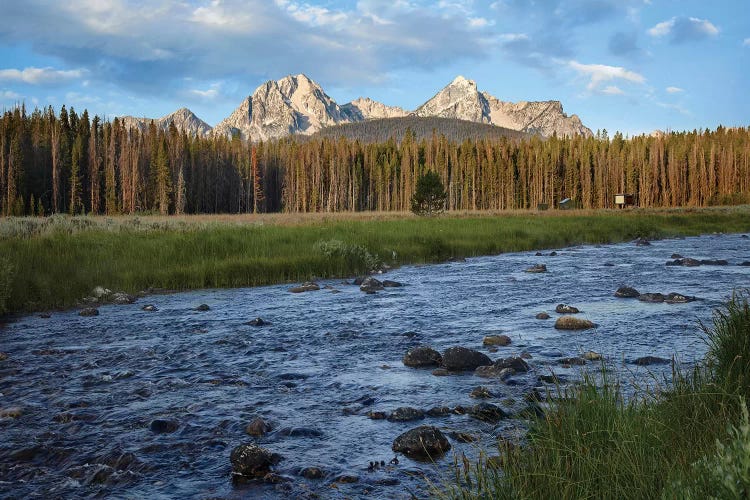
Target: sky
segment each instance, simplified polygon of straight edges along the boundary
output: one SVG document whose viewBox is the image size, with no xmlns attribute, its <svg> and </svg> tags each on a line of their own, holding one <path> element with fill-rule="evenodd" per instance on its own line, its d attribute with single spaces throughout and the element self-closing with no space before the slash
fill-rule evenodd
<svg viewBox="0 0 750 500">
<path fill-rule="evenodd" d="M 479 88 L 505 101 L 560 100 L 567 114 L 577 114 L 590 129 L 634 135 L 659 130 L 682 130 L 750 125 L 750 0 L 370 0 L 348 1 L 334 0 L 2 0 L 0 31 L 0 108 L 8 109 L 22 102 L 28 108 L 66 105 L 108 118 L 124 115 L 159 117 L 186 106 L 211 125 L 220 122 L 263 82 L 302 72 L 320 84 L 340 105 L 363 96 L 412 111 L 459 75 L 475 80 Z"/>
</svg>

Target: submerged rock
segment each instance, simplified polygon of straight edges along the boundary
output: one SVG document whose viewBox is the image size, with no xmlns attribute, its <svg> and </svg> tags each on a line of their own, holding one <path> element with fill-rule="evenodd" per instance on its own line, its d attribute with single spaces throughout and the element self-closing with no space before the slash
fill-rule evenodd
<svg viewBox="0 0 750 500">
<path fill-rule="evenodd" d="M 483 340 L 483 345 L 488 346 L 506 346 L 511 344 L 511 340 L 509 336 L 505 335 L 494 335 L 490 336 L 485 336 Z"/>
<path fill-rule="evenodd" d="M 555 313 L 556 312 L 560 314 L 575 314 L 580 312 L 580 310 L 576 307 L 564 304 L 558 304 L 555 309 Z"/>
<path fill-rule="evenodd" d="M 417 368 L 425 367 L 440 366 L 442 359 L 440 353 L 428 346 L 419 346 L 408 351 L 403 358 L 403 363 L 405 366 Z"/>
<path fill-rule="evenodd" d="M 2 352 L 0 352 L 0 362 L 5 360 L 8 359 L 8 355 L 6 353 Z"/>
<path fill-rule="evenodd" d="M 686 303 L 694 301 L 695 297 L 690 296 L 686 296 L 678 293 L 672 292 L 667 295 L 664 299 L 665 302 L 669 304 Z"/>
<path fill-rule="evenodd" d="M 652 244 L 645 238 L 641 237 L 634 241 L 634 242 L 636 245 L 637 246 L 649 246 Z"/>
<path fill-rule="evenodd" d="M 79 311 L 79 316 L 85 317 L 89 317 L 98 316 L 100 311 L 96 308 L 91 307 L 87 307 Z"/>
<path fill-rule="evenodd" d="M 288 291 L 292 293 L 300 293 L 320 290 L 320 286 L 316 283 L 311 281 L 308 281 L 299 286 L 291 288 Z"/>
<path fill-rule="evenodd" d="M 493 395 L 488 388 L 483 386 L 473 388 L 469 395 L 471 398 L 478 399 L 484 399 L 491 398 Z"/>
<path fill-rule="evenodd" d="M 486 366 L 481 366 L 477 368 L 474 373 L 477 376 L 484 378 L 497 378 L 501 380 L 504 380 L 516 373 L 512 368 L 505 368 L 499 367 L 495 365 L 488 365 Z"/>
<path fill-rule="evenodd" d="M 150 430 L 157 434 L 168 433 L 172 433 L 176 431 L 179 427 L 179 423 L 175 420 L 167 419 L 154 419 L 150 424 Z"/>
<path fill-rule="evenodd" d="M 536 314 L 535 318 L 539 320 L 545 320 L 550 318 L 550 316 L 548 313 L 544 312 L 539 312 L 541 313 Z"/>
<path fill-rule="evenodd" d="M 435 427 L 426 425 L 414 428 L 398 436 L 393 442 L 392 449 L 394 452 L 401 453 L 410 458 L 421 460 L 432 460 L 440 457 L 451 448 L 449 441 L 439 429 Z"/>
<path fill-rule="evenodd" d="M 598 361 L 602 359 L 602 355 L 594 351 L 586 351 L 580 356 L 583 358 L 589 361 Z"/>
<path fill-rule="evenodd" d="M 637 297 L 639 301 L 650 303 L 660 303 L 664 302 L 665 298 L 663 294 L 659 293 L 645 293 L 641 294 Z"/>
<path fill-rule="evenodd" d="M 154 312 L 158 311 L 158 308 L 155 306 L 150 304 L 148 305 L 144 305 L 141 309 L 144 311 L 150 312 Z"/>
<path fill-rule="evenodd" d="M 193 310 L 203 312 L 208 311 L 212 308 L 206 304 L 201 304 Z"/>
<path fill-rule="evenodd" d="M 573 316 L 563 316 L 558 318 L 554 326 L 556 329 L 565 330 L 582 330 L 594 328 L 597 326 L 589 320 L 575 317 Z"/>
<path fill-rule="evenodd" d="M 252 326 L 255 327 L 260 327 L 270 325 L 270 323 L 266 321 L 259 317 L 258 317 L 246 323 L 246 325 Z"/>
<path fill-rule="evenodd" d="M 511 369 L 515 372 L 519 372 L 521 373 L 529 371 L 529 366 L 522 357 L 508 357 L 506 358 L 502 358 L 495 361 L 494 366 L 500 369 Z"/>
<path fill-rule="evenodd" d="M 423 411 L 419 409 L 411 407 L 400 407 L 393 411 L 388 415 L 387 420 L 393 422 L 404 422 L 418 420 L 423 419 L 425 415 Z"/>
<path fill-rule="evenodd" d="M 695 267 L 700 266 L 701 262 L 695 259 L 689 258 L 679 258 L 669 261 L 665 264 L 668 266 L 674 266 Z"/>
<path fill-rule="evenodd" d="M 477 367 L 492 364 L 492 360 L 487 356 L 481 352 L 463 347 L 452 347 L 445 350 L 442 356 L 442 363 L 445 368 L 452 371 L 458 371 L 475 370 Z"/>
<path fill-rule="evenodd" d="M 426 414 L 431 417 L 440 417 L 452 414 L 451 408 L 444 406 L 438 406 L 429 409 Z"/>
<path fill-rule="evenodd" d="M 18 406 L 13 406 L 15 407 L 0 408 L 0 418 L 7 418 L 16 419 L 20 418 L 23 414 L 23 408 Z"/>
<path fill-rule="evenodd" d="M 622 298 L 637 298 L 640 294 L 636 289 L 626 286 L 618 288 L 614 294 L 615 297 Z"/>
<path fill-rule="evenodd" d="M 396 281 L 390 280 L 385 280 L 382 282 L 382 286 L 387 288 L 392 287 L 401 287 L 404 285 L 401 283 Z"/>
<path fill-rule="evenodd" d="M 315 467 L 306 467 L 300 471 L 300 475 L 305 478 L 309 480 L 313 480 L 322 479 L 325 475 L 322 469 Z"/>
<path fill-rule="evenodd" d="M 246 426 L 245 429 L 246 434 L 255 437 L 261 437 L 271 430 L 271 426 L 261 418 L 257 417 Z"/>
<path fill-rule="evenodd" d="M 473 418 L 490 423 L 495 423 L 504 418 L 508 418 L 509 414 L 496 405 L 488 403 L 479 403 L 469 409 L 468 414 Z"/>
<path fill-rule="evenodd" d="M 561 358 L 559 361 L 560 364 L 565 365 L 572 365 L 581 366 L 586 364 L 586 360 L 582 358 L 576 357 L 568 357 L 566 358 Z"/>
<path fill-rule="evenodd" d="M 633 363 L 640 366 L 646 366 L 656 364 L 668 364 L 672 361 L 669 359 L 653 356 L 643 356 L 645 357 L 640 357 L 634 360 Z"/>
<path fill-rule="evenodd" d="M 276 464 L 280 458 L 279 456 L 270 452 L 270 451 L 255 444 L 245 444 L 237 446 L 233 449 L 230 455 L 230 460 L 232 467 L 232 473 L 247 478 L 261 478 L 270 472 L 272 466 Z"/>
<path fill-rule="evenodd" d="M 547 268 L 545 264 L 535 264 L 535 265 L 526 269 L 525 272 L 530 273 L 543 273 L 547 272 Z"/>
</svg>

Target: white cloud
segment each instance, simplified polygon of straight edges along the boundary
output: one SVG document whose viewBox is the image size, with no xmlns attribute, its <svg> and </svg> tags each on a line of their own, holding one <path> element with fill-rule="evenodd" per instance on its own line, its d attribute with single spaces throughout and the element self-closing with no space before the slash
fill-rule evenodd
<svg viewBox="0 0 750 500">
<path fill-rule="evenodd" d="M 0 91 L 0 99 L 7 100 L 18 100 L 22 98 L 22 95 L 19 94 L 15 92 L 8 90 L 4 90 Z"/>
<path fill-rule="evenodd" d="M 37 85 L 52 85 L 62 83 L 83 77 L 84 70 L 77 69 L 75 70 L 59 70 L 49 67 L 43 68 L 29 67 L 22 70 L 16 69 L 0 69 L 0 81 L 7 81 Z"/>
<path fill-rule="evenodd" d="M 601 90 L 602 95 L 603 94 L 612 95 L 624 95 L 625 93 L 623 90 L 616 86 L 615 86 L 609 85 L 611 86 L 607 86 Z"/>
<path fill-rule="evenodd" d="M 719 30 L 714 24 L 707 20 L 693 17 L 683 17 L 672 17 L 671 19 L 658 23 L 647 31 L 650 36 L 660 38 L 669 36 L 673 43 L 679 43 L 692 40 L 697 40 L 719 35 Z"/>
<path fill-rule="evenodd" d="M 665 91 L 671 94 L 672 94 L 684 92 L 684 89 L 674 86 L 673 86 L 666 87 Z"/>
<path fill-rule="evenodd" d="M 622 90 L 617 87 L 611 86 L 601 89 L 600 87 L 602 83 L 618 80 L 637 84 L 641 84 L 645 82 L 645 78 L 640 74 L 621 67 L 598 64 L 582 64 L 576 61 L 568 61 L 568 66 L 580 75 L 588 77 L 589 81 L 587 85 L 587 90 L 594 92 L 600 92 L 610 94 L 615 94 L 622 93 Z"/>
<path fill-rule="evenodd" d="M 743 42 L 743 46 L 750 46 L 750 38 L 745 38 Z"/>
<path fill-rule="evenodd" d="M 494 22 L 490 21 L 485 18 L 479 17 L 469 17 L 468 20 L 469 26 L 473 28 L 482 28 L 494 25 Z"/>
</svg>

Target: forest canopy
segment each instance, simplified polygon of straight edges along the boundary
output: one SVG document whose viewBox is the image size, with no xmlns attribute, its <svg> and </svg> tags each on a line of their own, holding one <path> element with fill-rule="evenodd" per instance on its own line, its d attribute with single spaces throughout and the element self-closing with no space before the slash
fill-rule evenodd
<svg viewBox="0 0 750 500">
<path fill-rule="evenodd" d="M 436 131 L 419 140 L 410 129 L 401 138 L 367 143 L 356 139 L 319 137 L 253 143 L 219 136 L 207 138 L 191 137 L 172 126 L 166 131 L 153 124 L 143 130 L 125 128 L 118 119 L 107 121 L 63 106 L 58 114 L 50 107 L 28 113 L 22 106 L 6 111 L 0 119 L 0 212 L 4 215 L 92 214 L 175 213 L 228 213 L 392 210 L 408 211 L 418 178 L 429 170 L 437 173 L 447 192 L 447 210 L 528 209 L 570 198 L 583 208 L 613 208 L 615 193 L 634 193 L 636 205 L 643 207 L 700 206 L 750 202 L 750 130 L 746 128 L 725 128 L 624 138 L 619 132 L 610 138 L 604 131 L 591 138 L 526 138 L 490 137 L 453 140 Z"/>
</svg>

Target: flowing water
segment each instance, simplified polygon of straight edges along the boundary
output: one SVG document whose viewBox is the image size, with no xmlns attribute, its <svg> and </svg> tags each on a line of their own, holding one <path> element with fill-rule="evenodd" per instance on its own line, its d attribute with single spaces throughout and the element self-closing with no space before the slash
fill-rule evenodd
<svg viewBox="0 0 750 500">
<path fill-rule="evenodd" d="M 471 406 L 470 390 L 483 384 L 494 394 L 488 401 L 514 413 L 524 408 L 523 393 L 542 384 L 536 377 L 553 372 L 573 381 L 582 369 L 561 367 L 559 360 L 591 349 L 604 355 L 608 365 L 626 379 L 653 380 L 670 373 L 669 365 L 635 366 L 633 359 L 647 355 L 677 358 L 688 365 L 703 357 L 706 349 L 698 334 L 697 320 L 710 321 L 712 310 L 728 298 L 735 287 L 750 287 L 750 268 L 737 265 L 750 259 L 750 240 L 737 234 L 656 241 L 650 246 L 626 244 L 564 248 L 555 256 L 535 256 L 535 252 L 512 253 L 436 265 L 399 268 L 383 276 L 406 285 L 368 295 L 338 279 L 319 282 L 337 289 L 291 294 L 288 285 L 226 290 L 209 290 L 141 298 L 136 304 L 101 306 L 99 317 L 79 317 L 75 311 L 53 313 L 49 320 L 29 315 L 0 328 L 0 350 L 9 356 L 0 363 L 0 408 L 22 407 L 19 418 L 0 418 L 0 497 L 257 498 L 406 498 L 427 496 L 425 475 L 435 481 L 447 478 L 453 454 L 474 456 L 480 447 L 490 450 L 497 437 L 518 438 L 525 421 L 513 418 L 492 425 L 455 413 L 411 423 L 369 419 L 365 413 L 409 406 L 419 408 Z M 502 382 L 466 374 L 438 377 L 428 369 L 406 368 L 401 361 L 405 351 L 423 343 L 440 350 L 457 345 L 478 349 L 494 359 L 528 352 L 531 371 Z M 244 428 L 254 417 L 263 417 L 274 429 L 257 442 L 284 458 L 274 469 L 286 480 L 277 484 L 232 485 L 229 455 L 235 445 L 253 441 Z M 393 438 L 420 423 L 481 435 L 479 443 L 463 444 L 451 439 L 452 451 L 433 465 L 402 458 L 391 465 Z M 701 299 L 687 304 L 651 304 L 612 296 L 620 285 L 634 286 L 641 292 L 677 292 Z M 573 304 L 599 328 L 578 332 L 554 330 L 557 303 Z M 728 259 L 728 266 L 665 267 L 674 251 L 688 257 Z M 482 345 L 483 336 L 499 333 L 510 335 L 513 344 L 490 353 Z M 176 432 L 156 434 L 149 427 L 156 418 L 177 422 Z M 323 469 L 325 479 L 304 480 L 298 472 L 309 465 Z M 548 273 L 528 274 L 523 270 L 536 263 L 547 264 Z M 258 316 L 272 324 L 260 328 L 244 324 Z M 387 465 L 368 471 L 369 462 L 384 460 Z M 341 475 L 358 477 L 355 483 L 336 482 Z M 534 319 L 541 310 L 551 313 L 550 320 Z M 141 311 L 144 304 L 156 305 L 158 312 Z M 194 311 L 201 302 L 210 305 L 210 311 Z M 597 362 L 582 368 L 598 370 Z"/>
</svg>

